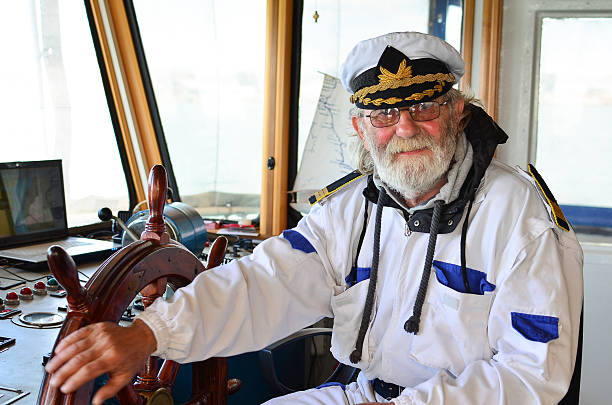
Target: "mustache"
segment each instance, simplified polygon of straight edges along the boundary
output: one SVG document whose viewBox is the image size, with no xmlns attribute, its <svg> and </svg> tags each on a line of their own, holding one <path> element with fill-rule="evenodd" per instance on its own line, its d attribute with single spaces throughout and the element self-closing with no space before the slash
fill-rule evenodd
<svg viewBox="0 0 612 405">
<path fill-rule="evenodd" d="M 428 149 L 433 150 L 436 146 L 436 145 L 432 138 L 429 136 L 421 134 L 407 139 L 394 136 L 388 143 L 385 148 L 387 153 L 391 153 L 392 154 L 396 153 L 409 152 L 415 150 L 424 149 Z"/>
</svg>

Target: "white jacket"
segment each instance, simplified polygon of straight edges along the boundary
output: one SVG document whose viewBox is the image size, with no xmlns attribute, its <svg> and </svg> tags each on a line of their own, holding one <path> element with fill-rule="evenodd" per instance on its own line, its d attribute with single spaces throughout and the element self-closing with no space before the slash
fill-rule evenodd
<svg viewBox="0 0 612 405">
<path fill-rule="evenodd" d="M 411 316 L 423 268 L 429 233 L 407 232 L 406 220 L 398 208 L 383 208 L 376 301 L 358 365 L 369 379 L 377 378 L 407 387 L 395 401 L 399 404 L 556 404 L 567 390 L 574 365 L 583 292 L 582 275 L 582 252 L 573 231 L 565 231 L 556 226 L 543 196 L 528 174 L 495 161 L 489 166 L 473 201 L 466 238 L 466 266 L 482 291 L 470 294 L 457 291 L 455 271 L 460 264 L 461 223 L 452 233 L 438 235 L 432 269 L 418 334 L 408 334 L 403 324 Z M 365 177 L 354 181 L 321 202 L 294 229 L 260 243 L 252 255 L 201 274 L 190 285 L 177 291 L 170 303 L 158 299 L 141 317 L 152 329 L 158 342 L 156 355 L 184 362 L 257 350 L 324 317 L 333 317 L 332 354 L 340 361 L 349 365 L 361 320 L 369 278 L 348 288 L 345 280 L 354 261 L 363 220 Z M 357 267 L 371 268 L 375 212 L 372 208 Z"/>
</svg>

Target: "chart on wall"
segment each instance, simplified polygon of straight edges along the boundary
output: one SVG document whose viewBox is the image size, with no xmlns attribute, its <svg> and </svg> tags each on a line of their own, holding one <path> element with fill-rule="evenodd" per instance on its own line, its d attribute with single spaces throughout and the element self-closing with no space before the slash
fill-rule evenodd
<svg viewBox="0 0 612 405">
<path fill-rule="evenodd" d="M 353 106 L 349 101 L 350 96 L 343 87 L 339 79 L 324 73 L 323 84 L 314 117 L 304 149 L 300 165 L 293 188 L 297 196 L 297 202 L 291 204 L 293 208 L 303 213 L 309 212 L 308 197 L 327 185 L 355 169 L 354 150 L 353 144 L 356 140 L 356 133 L 352 126 L 350 116 L 350 110 Z"/>
</svg>

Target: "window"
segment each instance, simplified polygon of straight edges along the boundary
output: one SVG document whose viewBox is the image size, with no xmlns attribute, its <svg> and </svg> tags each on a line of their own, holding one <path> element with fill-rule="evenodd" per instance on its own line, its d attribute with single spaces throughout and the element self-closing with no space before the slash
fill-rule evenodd
<svg viewBox="0 0 612 405">
<path fill-rule="evenodd" d="M 0 148 L 0 162 L 62 159 L 68 220 L 69 227 L 99 222 L 96 212 L 105 205 L 114 211 L 128 209 L 128 191 L 101 79 L 83 2 L 42 0 L 38 1 L 7 0 L 0 2 L 0 32 L 4 57 L 0 67 L 0 86 L 2 93 L 0 100 L 2 148 Z"/>
<path fill-rule="evenodd" d="M 545 174 L 546 181 L 571 222 L 576 225 L 603 226 L 612 226 L 612 180 L 609 174 L 609 158 L 612 154 L 612 128 L 607 120 L 612 114 L 612 90 L 609 85 L 612 81 L 612 72 L 608 67 L 612 62 L 612 54 L 601 50 L 608 49 L 612 34 L 612 18 L 562 17 L 546 17 L 541 20 L 541 42 L 540 46 L 536 140 L 536 166 L 540 172 Z"/>
<path fill-rule="evenodd" d="M 134 7 L 166 141 L 181 200 L 197 209 L 204 217 L 236 220 L 242 218 L 254 219 L 259 213 L 261 187 L 266 18 L 266 2 L 244 0 L 228 2 L 214 0 L 205 2 L 190 0 L 175 2 L 159 0 L 133 0 Z"/>
</svg>

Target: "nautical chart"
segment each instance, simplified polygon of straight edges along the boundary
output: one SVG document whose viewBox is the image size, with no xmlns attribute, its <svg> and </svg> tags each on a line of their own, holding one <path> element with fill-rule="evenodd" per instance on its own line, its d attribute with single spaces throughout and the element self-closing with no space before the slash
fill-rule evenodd
<svg viewBox="0 0 612 405">
<path fill-rule="evenodd" d="M 353 150 L 352 145 L 355 140 L 356 135 L 351 123 L 349 110 L 354 106 L 348 101 L 350 96 L 343 87 L 339 79 L 325 73 L 321 92 L 314 117 L 294 185 L 293 191 L 297 193 L 297 203 L 291 203 L 293 208 L 303 213 L 308 212 L 310 207 L 306 199 L 315 192 L 348 173 L 354 170 Z"/>
</svg>

